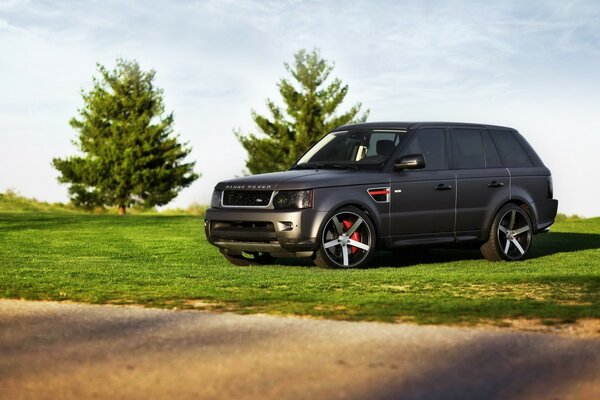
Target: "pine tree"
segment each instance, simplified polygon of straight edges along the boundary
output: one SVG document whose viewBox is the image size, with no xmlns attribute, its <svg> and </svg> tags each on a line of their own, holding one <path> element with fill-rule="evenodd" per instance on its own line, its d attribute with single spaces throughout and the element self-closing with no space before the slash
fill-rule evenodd
<svg viewBox="0 0 600 400">
<path fill-rule="evenodd" d="M 52 164 L 60 173 L 59 182 L 68 184 L 71 201 L 76 205 L 85 208 L 101 206 L 117 206 L 120 214 L 125 214 L 126 208 L 135 205 L 150 207 L 166 204 L 176 196 L 180 190 L 190 185 L 198 176 L 193 170 L 194 162 L 183 162 L 192 150 L 187 144 L 178 143 L 178 137 L 173 132 L 174 117 L 172 112 L 165 115 L 162 90 L 154 86 L 155 71 L 143 72 L 137 62 L 119 59 L 114 70 L 110 71 L 98 63 L 99 78 L 94 77 L 92 90 L 82 93 L 84 107 L 78 111 L 79 117 L 71 118 L 70 125 L 79 133 L 75 143 L 82 155 L 53 159 Z"/>
<path fill-rule="evenodd" d="M 285 170 L 292 166 L 303 153 L 327 133 L 337 126 L 352 122 L 364 122 L 368 115 L 368 110 L 360 115 L 361 103 L 354 105 L 346 112 L 336 116 L 336 111 L 347 94 L 348 88 L 338 77 L 328 81 L 334 66 L 321 57 L 317 49 L 307 53 L 304 49 L 296 53 L 293 67 L 285 62 L 284 66 L 293 79 L 281 79 L 277 84 L 285 106 L 285 112 L 271 100 L 267 98 L 267 106 L 270 113 L 270 117 L 260 115 L 253 110 L 252 117 L 261 134 L 242 135 L 238 130 L 235 134 L 248 154 L 246 165 L 249 172 L 253 174 Z"/>
</svg>

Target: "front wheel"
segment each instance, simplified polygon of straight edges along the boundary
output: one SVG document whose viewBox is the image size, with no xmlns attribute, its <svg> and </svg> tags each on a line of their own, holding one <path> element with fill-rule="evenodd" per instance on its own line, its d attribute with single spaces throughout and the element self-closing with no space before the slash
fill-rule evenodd
<svg viewBox="0 0 600 400">
<path fill-rule="evenodd" d="M 314 261 L 317 266 L 324 268 L 360 268 L 366 266 L 375 250 L 375 229 L 369 217 L 362 211 L 354 207 L 345 207 L 336 211 L 327 221 L 323 226 L 320 235 L 320 245 L 315 254 Z"/>
<path fill-rule="evenodd" d="M 525 210 L 514 204 L 508 204 L 501 209 L 497 214 L 493 222 L 491 227 L 488 241 L 482 245 L 480 249 L 484 257 L 491 261 L 498 261 L 502 260 L 515 261 L 523 259 L 527 254 L 531 245 L 533 233 L 533 227 L 531 219 Z"/>
</svg>

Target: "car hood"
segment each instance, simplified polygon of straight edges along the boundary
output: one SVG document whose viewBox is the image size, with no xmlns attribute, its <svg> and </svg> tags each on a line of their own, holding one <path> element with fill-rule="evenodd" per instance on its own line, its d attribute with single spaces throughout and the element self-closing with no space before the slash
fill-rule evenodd
<svg viewBox="0 0 600 400">
<path fill-rule="evenodd" d="M 318 170 L 294 170 L 248 176 L 221 182 L 216 185 L 215 189 L 220 190 L 296 190 L 329 187 L 368 184 L 376 185 L 389 183 L 389 175 L 378 171 L 333 170 L 325 169 Z"/>
</svg>

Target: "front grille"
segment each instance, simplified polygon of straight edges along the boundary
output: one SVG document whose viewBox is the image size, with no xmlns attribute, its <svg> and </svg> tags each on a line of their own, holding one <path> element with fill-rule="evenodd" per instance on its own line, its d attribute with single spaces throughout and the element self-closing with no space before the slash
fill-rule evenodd
<svg viewBox="0 0 600 400">
<path fill-rule="evenodd" d="M 240 206 L 263 207 L 268 206 L 272 195 L 272 191 L 250 190 L 225 190 L 223 194 L 223 206 Z"/>
</svg>

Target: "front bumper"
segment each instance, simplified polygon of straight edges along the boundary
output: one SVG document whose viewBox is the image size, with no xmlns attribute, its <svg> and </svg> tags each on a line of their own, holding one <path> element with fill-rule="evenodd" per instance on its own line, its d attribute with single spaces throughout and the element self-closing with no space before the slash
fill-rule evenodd
<svg viewBox="0 0 600 400">
<path fill-rule="evenodd" d="M 231 254 L 238 254 L 242 252 L 267 252 L 276 257 L 307 256 L 317 249 L 317 243 L 318 229 L 326 213 L 312 209 L 294 210 L 255 209 L 233 208 L 211 208 L 206 211 L 205 222 L 205 231 L 208 241 L 219 248 L 223 252 Z"/>
</svg>

